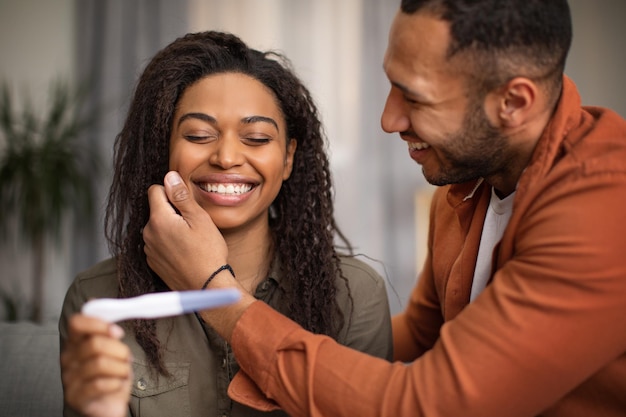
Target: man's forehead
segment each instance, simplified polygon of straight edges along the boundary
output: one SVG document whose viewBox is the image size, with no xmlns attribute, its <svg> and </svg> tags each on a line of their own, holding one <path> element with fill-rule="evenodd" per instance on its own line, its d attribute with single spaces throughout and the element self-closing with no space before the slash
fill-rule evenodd
<svg viewBox="0 0 626 417">
<path fill-rule="evenodd" d="M 383 62 L 383 69 L 391 84 L 406 95 L 421 102 L 437 102 L 458 95 L 460 85 L 464 83 L 466 79 L 459 70 L 459 62 L 454 62 L 449 59 L 448 52 L 450 37 L 449 24 L 429 13 L 420 12 L 413 14 L 407 14 L 400 12 L 395 16 L 389 36 L 389 41 Z"/>
<path fill-rule="evenodd" d="M 450 41 L 450 23 L 439 18 L 434 14 L 426 12 L 417 12 L 410 15 L 399 10 L 395 16 L 390 27 L 389 38 L 389 44 L 395 43 L 404 44 L 418 42 L 427 44 L 432 48 L 442 49 L 443 51 L 447 51 Z"/>
<path fill-rule="evenodd" d="M 435 17 L 430 14 L 422 13 L 407 14 L 399 11 L 393 20 L 389 35 L 387 48 L 384 55 L 383 68 L 386 73 L 395 72 L 400 66 L 406 71 L 414 71 L 419 72 L 436 70 L 437 66 L 444 68 L 447 64 L 447 54 L 450 38 L 449 27 L 448 23 Z"/>
</svg>

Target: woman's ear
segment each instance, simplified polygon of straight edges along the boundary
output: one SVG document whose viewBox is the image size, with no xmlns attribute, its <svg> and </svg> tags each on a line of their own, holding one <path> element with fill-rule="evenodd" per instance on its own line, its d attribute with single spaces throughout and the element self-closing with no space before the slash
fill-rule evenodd
<svg viewBox="0 0 626 417">
<path fill-rule="evenodd" d="M 287 151 L 284 164 L 283 180 L 287 180 L 290 176 L 293 168 L 293 163 L 295 152 L 297 147 L 297 143 L 296 139 L 291 138 L 287 146 Z"/>
</svg>

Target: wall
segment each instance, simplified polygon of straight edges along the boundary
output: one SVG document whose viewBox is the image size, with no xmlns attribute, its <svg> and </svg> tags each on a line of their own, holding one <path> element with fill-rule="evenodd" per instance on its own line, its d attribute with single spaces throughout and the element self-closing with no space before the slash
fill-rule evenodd
<svg viewBox="0 0 626 417">
<path fill-rule="evenodd" d="M 566 72 L 576 83 L 582 96 L 583 104 L 605 106 L 613 109 L 626 118 L 626 84 L 623 79 L 626 69 L 626 39 L 624 23 L 626 19 L 626 1 L 620 0 L 568 0 L 572 11 L 573 29 L 573 44 L 566 66 Z"/>
<path fill-rule="evenodd" d="M 74 56 L 75 42 L 74 0 L 0 0 L 0 78 L 9 79 L 19 88 L 25 88 L 37 97 L 36 103 L 42 103 L 48 81 L 59 75 L 72 75 L 76 60 Z M 582 93 L 584 103 L 611 107 L 626 117 L 626 84 L 621 80 L 626 71 L 626 40 L 622 22 L 626 20 L 626 3 L 622 0 L 570 0 L 574 23 L 574 41 L 566 69 L 567 74 L 573 78 Z M 49 253 L 46 270 L 48 299 L 45 308 L 47 319 L 54 320 L 59 311 L 63 295 L 69 281 L 77 271 L 73 270 L 71 241 L 66 240 Z M 0 288 L 12 290 L 14 285 L 9 282 L 18 277 L 23 296 L 29 295 L 30 266 L 28 249 L 21 246 L 14 240 L 0 246 Z M 347 172 L 341 171 L 346 148 L 334 149 L 334 164 L 340 176 L 337 182 L 345 196 L 339 196 L 338 215 L 342 220 L 362 216 L 346 202 L 351 196 L 351 184 L 356 180 L 366 181 L 367 169 L 360 178 L 343 180 Z M 414 259 L 406 259 L 408 273 L 390 276 L 399 295 L 390 294 L 394 312 L 402 308 L 415 279 L 419 265 Z M 422 211 L 416 215 L 415 225 L 406 225 L 402 235 L 397 235 L 396 248 L 414 247 L 416 241 L 421 242 L 427 227 L 419 221 L 424 218 Z M 322 109 L 329 108 L 330 85 L 316 77 L 317 67 L 302 68 L 302 77 L 309 82 L 314 95 L 320 98 Z M 376 252 L 377 231 L 381 226 L 372 225 L 364 230 L 346 229 L 356 246 L 362 248 L 373 247 L 372 252 Z M 300 54 L 314 53 L 317 59 L 323 59 L 325 49 L 304 50 L 290 49 L 288 45 L 298 43 L 287 34 L 286 48 L 297 67 Z M 330 112 L 327 117 L 332 136 L 346 136 L 351 127 Z M 327 21 L 319 36 L 331 38 L 342 33 L 344 21 L 336 19 Z M 369 44 L 366 50 L 357 50 L 360 55 L 369 54 L 382 60 L 385 39 L 375 45 Z M 379 112 L 383 103 L 373 103 L 369 108 L 373 129 L 378 129 Z M 399 169 L 407 176 L 420 176 L 419 170 L 402 165 Z M 336 68 L 346 70 L 358 60 L 343 56 L 345 64 Z M 362 7 L 361 2 L 353 0 L 346 3 L 356 8 Z M 372 217 L 368 207 L 362 207 L 363 216 Z M 331 3 L 320 2 L 316 10 L 322 10 Z M 424 254 L 420 243 L 416 249 L 418 258 Z M 323 79 L 334 79 L 334 74 L 323 73 Z M 389 141 L 397 146 L 399 141 L 393 136 Z M 360 160 L 360 165 L 377 163 Z M 387 36 L 381 31 L 375 35 L 382 38 Z M 277 0 L 267 1 L 269 5 L 277 5 Z M 397 215 L 387 220 L 391 226 Z M 287 19 L 283 13 L 274 19 Z M 258 47 L 272 47 L 266 42 Z M 382 160 L 386 155 L 373 155 Z M 371 31 L 372 27 L 365 27 L 362 31 Z M 265 33 L 259 40 L 269 39 Z M 253 28 L 255 24 L 247 24 L 247 29 Z M 255 36 L 246 32 L 245 38 Z M 347 121 L 355 115 L 348 113 Z M 399 175 L 398 181 L 407 182 Z M 343 98 L 349 91 L 342 91 Z M 370 255 L 379 257 L 377 252 Z"/>
<path fill-rule="evenodd" d="M 74 50 L 74 0 L 0 0 L 0 80 L 9 82 L 14 92 L 22 96 L 29 95 L 36 109 L 43 108 L 46 101 L 49 82 L 58 77 L 73 78 L 75 63 Z M 22 245 L 17 237 L 13 236 L 11 240 L 0 245 L 0 288 L 20 301 L 19 308 L 24 313 L 27 309 L 30 292 L 31 270 L 31 256 L 29 248 Z M 47 300 L 44 306 L 45 320 L 56 320 L 66 288 L 66 278 L 71 260 L 70 242 L 66 238 L 49 250 L 45 267 L 47 284 L 45 290 Z M 0 303 L 0 317 L 3 317 L 3 309 Z"/>
</svg>

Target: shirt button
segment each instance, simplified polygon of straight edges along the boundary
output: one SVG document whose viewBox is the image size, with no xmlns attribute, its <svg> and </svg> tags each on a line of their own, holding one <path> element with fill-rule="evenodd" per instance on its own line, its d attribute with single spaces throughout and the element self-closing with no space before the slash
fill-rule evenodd
<svg viewBox="0 0 626 417">
<path fill-rule="evenodd" d="M 227 361 L 225 357 L 222 361 L 222 367 L 225 368 L 226 368 L 227 365 Z"/>
<path fill-rule="evenodd" d="M 136 386 L 139 390 L 144 391 L 147 387 L 147 385 L 144 379 L 142 378 L 137 381 Z"/>
</svg>

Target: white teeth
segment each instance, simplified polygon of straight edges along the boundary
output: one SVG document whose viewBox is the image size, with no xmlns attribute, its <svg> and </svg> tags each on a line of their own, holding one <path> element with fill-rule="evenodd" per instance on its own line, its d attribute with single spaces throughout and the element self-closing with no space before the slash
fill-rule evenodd
<svg viewBox="0 0 626 417">
<path fill-rule="evenodd" d="M 410 150 L 422 150 L 426 149 L 430 147 L 431 146 L 426 143 L 422 142 L 407 142 Z"/>
<path fill-rule="evenodd" d="M 206 191 L 226 195 L 234 195 L 243 194 L 249 192 L 253 188 L 251 184 L 204 184 L 202 188 Z"/>
</svg>

